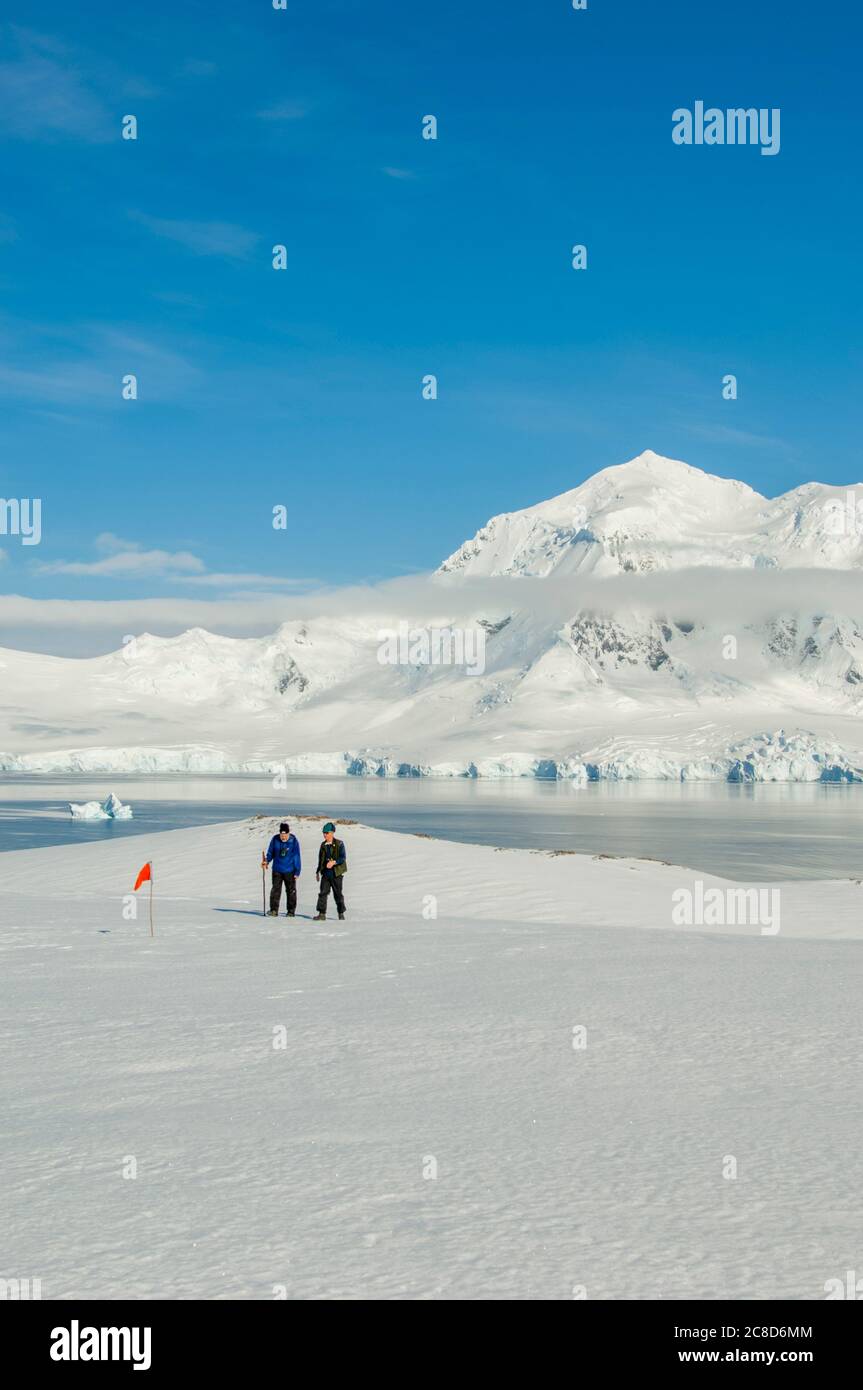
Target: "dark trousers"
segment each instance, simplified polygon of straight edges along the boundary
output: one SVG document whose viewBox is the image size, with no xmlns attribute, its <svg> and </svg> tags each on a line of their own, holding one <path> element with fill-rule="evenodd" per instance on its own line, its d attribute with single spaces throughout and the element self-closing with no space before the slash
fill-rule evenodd
<svg viewBox="0 0 863 1390">
<path fill-rule="evenodd" d="M 339 915 L 345 912 L 345 906 L 342 883 L 342 879 L 325 871 L 321 875 L 319 892 L 317 904 L 317 912 L 326 916 L 329 892 L 332 890 Z"/>
<path fill-rule="evenodd" d="M 287 912 L 292 913 L 296 912 L 297 899 L 296 875 L 292 873 L 283 873 L 274 869 L 272 873 L 272 884 L 270 898 L 270 911 L 278 911 L 280 902 L 282 885 L 284 883 L 286 892 L 287 906 Z"/>
</svg>

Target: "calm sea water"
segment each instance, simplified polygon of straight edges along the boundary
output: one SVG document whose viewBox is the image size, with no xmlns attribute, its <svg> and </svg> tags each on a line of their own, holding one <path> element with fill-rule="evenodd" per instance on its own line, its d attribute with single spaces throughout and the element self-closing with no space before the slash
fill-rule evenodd
<svg viewBox="0 0 863 1390">
<path fill-rule="evenodd" d="M 292 779 L 288 791 L 275 793 L 268 779 L 257 777 L 64 778 L 8 776 L 0 778 L 0 851 L 125 837 L 246 817 L 259 812 L 286 817 L 299 812 L 358 819 L 380 828 L 418 832 L 462 842 L 574 850 L 659 858 L 739 880 L 863 877 L 863 786 L 817 785 L 733 786 L 727 784 L 599 783 L 577 788 L 565 783 L 526 781 L 505 782 L 307 778 Z M 90 823 L 71 820 L 68 801 L 102 800 L 112 790 L 135 809 L 133 821 Z"/>
</svg>

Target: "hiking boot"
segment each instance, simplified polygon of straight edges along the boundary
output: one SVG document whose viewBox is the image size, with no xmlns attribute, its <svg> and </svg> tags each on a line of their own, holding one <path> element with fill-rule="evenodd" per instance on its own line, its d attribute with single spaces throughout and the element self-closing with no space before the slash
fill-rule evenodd
<svg viewBox="0 0 863 1390">
<path fill-rule="evenodd" d="M 292 917 L 291 918 L 295 917 L 295 912 L 291 911 L 290 911 L 286 913 L 287 918 L 288 917 Z"/>
<path fill-rule="evenodd" d="M 338 914 L 339 920 L 345 920 L 345 914 L 346 913 L 342 912 Z"/>
<path fill-rule="evenodd" d="M 275 910 L 269 910 L 267 914 L 270 917 L 277 917 L 279 913 Z"/>
<path fill-rule="evenodd" d="M 322 921 L 326 920 L 325 914 L 319 913 L 312 919 L 315 921 Z"/>
</svg>

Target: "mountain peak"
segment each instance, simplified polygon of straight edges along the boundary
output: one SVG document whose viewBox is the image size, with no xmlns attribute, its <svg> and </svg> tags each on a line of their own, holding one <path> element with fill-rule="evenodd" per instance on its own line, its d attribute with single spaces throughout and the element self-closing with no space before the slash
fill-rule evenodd
<svg viewBox="0 0 863 1390">
<path fill-rule="evenodd" d="M 646 449 L 631 459 L 619 465 L 613 466 L 619 469 L 633 469 L 639 466 L 651 467 L 667 465 L 670 470 L 683 469 L 693 472 L 701 471 L 686 463 L 660 454 L 651 449 Z"/>
<path fill-rule="evenodd" d="M 495 516 L 441 565 L 438 573 L 479 576 L 514 575 L 533 577 L 587 573 L 603 575 L 700 566 L 770 568 L 807 565 L 842 568 L 863 566 L 863 536 L 833 534 L 825 521 L 825 494 L 829 491 L 818 485 L 770 501 L 741 481 L 715 475 L 648 449 L 626 462 L 600 470 L 574 489 L 519 511 Z"/>
<path fill-rule="evenodd" d="M 743 482 L 713 474 L 681 460 L 659 454 L 650 448 L 620 465 L 613 465 L 597 472 L 582 487 L 602 477 L 613 477 L 631 487 L 639 478 L 644 478 L 656 484 L 671 486 L 689 485 L 702 486 L 716 485 L 721 489 L 731 488 L 743 495 L 762 500 L 761 496 Z"/>
</svg>

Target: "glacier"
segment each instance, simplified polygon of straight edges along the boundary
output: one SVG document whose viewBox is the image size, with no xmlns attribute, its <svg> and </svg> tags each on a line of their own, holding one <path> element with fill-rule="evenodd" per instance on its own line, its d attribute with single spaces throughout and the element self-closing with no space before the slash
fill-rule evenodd
<svg viewBox="0 0 863 1390">
<path fill-rule="evenodd" d="M 510 754 L 435 762 L 414 762 L 358 751 L 305 753 L 272 760 L 232 759 L 221 749 L 183 748 L 117 748 L 65 750 L 50 754 L 0 755 L 0 773 L 25 774 L 189 774 L 256 775 L 273 779 L 303 776 L 503 780 L 517 778 L 565 781 L 578 785 L 601 781 L 774 782 L 863 782 L 863 752 L 851 757 L 833 742 L 802 732 L 789 734 L 781 730 L 759 733 L 712 756 L 685 760 L 645 748 L 592 761 L 570 755 L 558 758 L 521 754 Z M 115 809 L 109 810 L 110 797 L 106 803 L 69 804 L 73 817 L 94 819 L 131 818 L 133 810 L 114 799 Z"/>
</svg>

